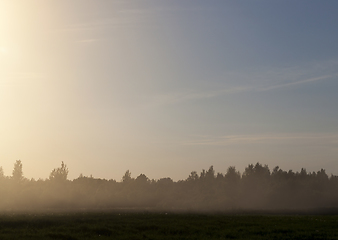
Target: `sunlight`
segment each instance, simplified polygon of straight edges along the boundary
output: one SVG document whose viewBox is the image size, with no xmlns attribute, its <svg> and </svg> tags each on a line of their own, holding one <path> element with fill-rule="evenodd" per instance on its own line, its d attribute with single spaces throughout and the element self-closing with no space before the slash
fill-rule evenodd
<svg viewBox="0 0 338 240">
<path fill-rule="evenodd" d="M 5 47 L 0 47 L 0 53 L 3 55 L 7 55 L 8 51 L 9 50 Z"/>
</svg>

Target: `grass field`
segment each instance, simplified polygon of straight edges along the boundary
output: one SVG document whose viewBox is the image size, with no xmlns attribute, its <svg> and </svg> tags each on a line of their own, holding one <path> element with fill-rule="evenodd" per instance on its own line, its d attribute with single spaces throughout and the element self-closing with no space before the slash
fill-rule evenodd
<svg viewBox="0 0 338 240">
<path fill-rule="evenodd" d="M 196 214 L 154 213 L 109 212 L 104 213 L 36 214 L 24 214 L 2 213 L 0 216 L 0 239 L 66 239 L 70 240 L 81 239 L 338 239 L 338 216 L 326 215 L 292 215 L 288 216 L 274 215 L 244 215 L 204 214 Z"/>
</svg>

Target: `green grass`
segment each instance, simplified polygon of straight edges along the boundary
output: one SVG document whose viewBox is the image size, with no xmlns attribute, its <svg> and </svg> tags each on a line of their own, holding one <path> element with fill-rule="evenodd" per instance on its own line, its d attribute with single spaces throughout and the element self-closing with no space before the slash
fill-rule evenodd
<svg viewBox="0 0 338 240">
<path fill-rule="evenodd" d="M 65 240 L 88 239 L 338 239 L 338 216 L 324 215 L 326 216 L 314 215 L 292 215 L 288 216 L 274 215 L 239 215 L 205 214 L 146 213 L 114 212 L 109 212 L 105 213 L 81 213 L 59 214 L 0 214 L 0 239 L 61 239 Z"/>
</svg>

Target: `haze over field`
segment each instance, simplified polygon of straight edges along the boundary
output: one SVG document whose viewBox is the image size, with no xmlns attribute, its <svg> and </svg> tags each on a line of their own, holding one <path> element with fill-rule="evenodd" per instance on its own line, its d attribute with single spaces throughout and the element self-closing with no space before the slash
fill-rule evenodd
<svg viewBox="0 0 338 240">
<path fill-rule="evenodd" d="M 338 60 L 337 1 L 291 1 L 249 0 L 245 1 L 149 0 L 142 1 L 46 0 L 0 0 L 0 163 L 6 176 L 11 176 L 14 160 L 22 159 L 24 176 L 28 178 L 48 178 L 50 171 L 64 161 L 70 169 L 69 180 L 81 175 L 120 180 L 128 168 L 135 178 L 143 173 L 151 179 L 170 177 L 175 180 L 184 179 L 194 170 L 199 171 L 213 165 L 216 171 L 225 173 L 229 166 L 234 166 L 242 172 L 248 164 L 257 162 L 297 171 L 303 166 L 310 172 L 324 168 L 328 174 L 338 175 Z"/>
</svg>

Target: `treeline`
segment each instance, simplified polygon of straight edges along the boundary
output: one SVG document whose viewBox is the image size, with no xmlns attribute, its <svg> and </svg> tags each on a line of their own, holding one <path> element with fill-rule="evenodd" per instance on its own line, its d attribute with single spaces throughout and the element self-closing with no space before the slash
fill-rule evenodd
<svg viewBox="0 0 338 240">
<path fill-rule="evenodd" d="M 61 167 L 54 169 L 48 179 L 28 180 L 23 175 L 22 164 L 19 159 L 14 165 L 12 176 L 4 176 L 2 167 L 0 167 L 0 211 L 15 210 L 21 211 L 70 210 L 94 210 L 117 209 L 177 210 L 200 211 L 267 210 L 300 210 L 338 208 L 338 177 L 333 175 L 328 176 L 323 169 L 316 172 L 308 172 L 304 169 L 298 172 L 285 171 L 277 167 L 270 170 L 268 166 L 259 163 L 248 165 L 242 174 L 233 167 L 229 167 L 225 173 L 216 173 L 212 166 L 207 170 L 203 170 L 199 173 L 194 171 L 184 180 L 174 181 L 170 178 L 163 178 L 156 180 L 150 180 L 146 175 L 142 174 L 135 178 L 131 177 L 131 173 L 127 171 L 120 181 L 95 178 L 81 175 L 76 179 L 67 181 L 68 167 L 62 162 Z"/>
</svg>

